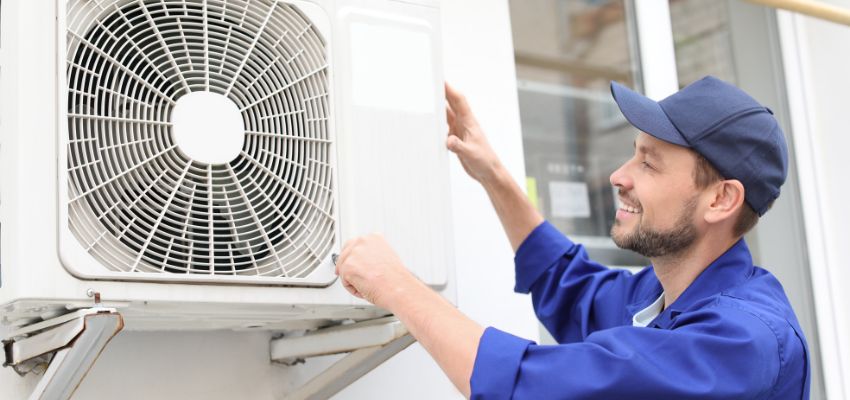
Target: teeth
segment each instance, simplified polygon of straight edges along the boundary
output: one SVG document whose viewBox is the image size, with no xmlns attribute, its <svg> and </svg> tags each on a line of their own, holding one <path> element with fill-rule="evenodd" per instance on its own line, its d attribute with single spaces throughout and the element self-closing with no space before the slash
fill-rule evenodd
<svg viewBox="0 0 850 400">
<path fill-rule="evenodd" d="M 630 213 L 640 213 L 641 211 L 641 210 L 635 207 L 633 207 L 625 205 L 621 205 L 620 209 Z"/>
</svg>

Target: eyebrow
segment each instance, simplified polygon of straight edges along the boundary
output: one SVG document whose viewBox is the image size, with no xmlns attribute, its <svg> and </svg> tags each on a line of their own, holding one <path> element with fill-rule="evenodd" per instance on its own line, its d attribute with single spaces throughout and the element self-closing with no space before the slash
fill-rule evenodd
<svg viewBox="0 0 850 400">
<path fill-rule="evenodd" d="M 636 145 L 636 139 L 633 143 L 633 145 L 637 150 L 643 154 L 646 154 L 651 156 L 654 158 L 661 160 L 662 158 L 658 151 L 657 151 L 655 147 L 644 145 L 643 144 L 639 146 Z"/>
</svg>

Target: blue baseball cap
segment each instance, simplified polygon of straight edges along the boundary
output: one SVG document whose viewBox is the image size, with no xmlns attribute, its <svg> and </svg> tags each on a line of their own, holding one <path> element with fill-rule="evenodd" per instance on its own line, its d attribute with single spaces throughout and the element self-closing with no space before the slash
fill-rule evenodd
<svg viewBox="0 0 850 400">
<path fill-rule="evenodd" d="M 638 129 L 658 139 L 694 150 L 711 163 L 725 179 L 738 179 L 745 187 L 745 200 L 759 216 L 763 215 L 778 196 L 787 175 L 788 163 L 787 145 L 782 131 L 772 112 L 737 87 L 711 76 L 707 76 L 687 86 L 676 93 L 658 102 L 644 96 L 616 82 L 611 81 L 611 92 L 625 118 Z"/>
</svg>

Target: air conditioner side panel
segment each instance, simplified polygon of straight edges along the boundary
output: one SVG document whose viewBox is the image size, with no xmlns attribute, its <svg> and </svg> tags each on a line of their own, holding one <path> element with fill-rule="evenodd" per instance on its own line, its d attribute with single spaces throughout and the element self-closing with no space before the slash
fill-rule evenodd
<svg viewBox="0 0 850 400">
<path fill-rule="evenodd" d="M 2 150 L 2 214 L 3 230 L 2 241 L 3 284 L 0 290 L 0 303 L 35 292 L 48 292 L 68 281 L 63 271 L 53 279 L 45 272 L 56 265 L 56 233 L 54 220 L 56 216 L 55 167 L 55 79 L 55 46 L 54 11 L 49 8 L 35 6 L 27 2 L 4 2 L 3 19 L 3 103 L 0 136 Z M 34 281 L 38 287 L 33 291 Z"/>
<path fill-rule="evenodd" d="M 10 156 L 7 151 L 11 139 L 8 134 L 12 121 L 10 117 L 16 109 L 15 104 L 10 101 L 16 89 L 14 85 L 16 79 L 10 79 L 10 76 L 14 78 L 14 69 L 10 68 L 8 57 L 13 53 L 6 41 L 10 31 L 9 25 L 10 19 L 10 6 L 8 2 L 4 5 L 0 3 L 0 293 L 2 293 L 4 274 L 2 269 L 8 256 L 8 252 L 4 251 L 7 247 L 8 236 L 2 235 L 2 225 L 9 222 L 11 216 L 7 214 L 3 202 L 5 183 L 9 181 L 9 166 Z"/>
<path fill-rule="evenodd" d="M 446 131 L 440 32 L 439 8 L 383 0 L 341 2 L 337 14 L 337 55 L 338 130 L 341 209 L 341 226 L 343 239 L 373 232 L 381 232 L 397 251 L 407 266 L 426 283 L 436 287 L 443 287 L 453 274 L 454 262 L 448 165 L 448 153 L 445 147 Z"/>
</svg>

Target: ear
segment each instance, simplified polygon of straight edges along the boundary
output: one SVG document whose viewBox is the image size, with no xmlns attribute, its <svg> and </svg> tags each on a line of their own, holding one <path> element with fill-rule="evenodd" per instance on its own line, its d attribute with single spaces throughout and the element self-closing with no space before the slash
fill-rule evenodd
<svg viewBox="0 0 850 400">
<path fill-rule="evenodd" d="M 733 179 L 728 180 L 723 180 L 711 186 L 707 193 L 710 203 L 704 215 L 705 221 L 710 224 L 714 224 L 726 221 L 733 221 L 744 204 L 745 192 L 743 185 L 740 181 Z"/>
</svg>

